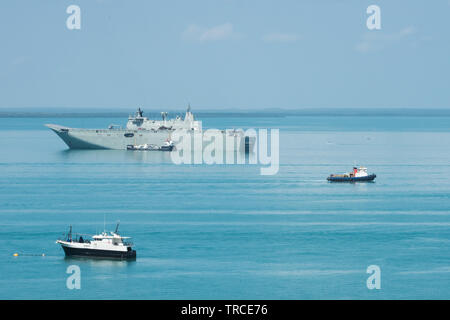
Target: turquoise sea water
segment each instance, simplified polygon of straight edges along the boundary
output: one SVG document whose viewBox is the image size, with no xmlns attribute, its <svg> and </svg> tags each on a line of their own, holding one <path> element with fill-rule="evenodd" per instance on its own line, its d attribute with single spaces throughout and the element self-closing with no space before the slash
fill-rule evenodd
<svg viewBox="0 0 450 320">
<path fill-rule="evenodd" d="M 280 170 L 276 176 L 259 175 L 259 165 L 173 165 L 167 153 L 112 151 L 70 151 L 56 135 L 42 125 L 50 122 L 75 127 L 105 127 L 111 123 L 124 123 L 124 118 L 0 118 L 0 298 L 5 299 L 363 299 L 450 299 L 450 117 L 351 116 L 341 117 L 314 116 L 261 117 L 211 117 L 203 119 L 204 127 L 225 128 L 280 128 Z M 55 241 L 71 224 L 76 232 L 93 233 L 102 230 L 104 217 L 110 230 L 119 219 L 121 234 L 133 236 L 138 256 L 136 262 L 67 259 Z M 332 184 L 325 180 L 329 174 L 349 171 L 353 165 L 364 165 L 377 175 L 376 183 Z M 81 267 L 81 290 L 66 289 L 67 267 L 73 263 Z M 366 286 L 368 265 L 378 265 L 381 269 L 381 290 L 369 290 Z"/>
</svg>

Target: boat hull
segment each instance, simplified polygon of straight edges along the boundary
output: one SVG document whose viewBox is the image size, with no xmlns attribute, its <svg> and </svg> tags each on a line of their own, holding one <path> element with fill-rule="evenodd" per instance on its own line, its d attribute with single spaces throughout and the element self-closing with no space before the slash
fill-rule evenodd
<svg viewBox="0 0 450 320">
<path fill-rule="evenodd" d="M 132 260 L 136 259 L 136 250 L 126 251 L 120 251 L 106 250 L 96 249 L 78 248 L 70 247 L 62 245 L 62 247 L 67 257 L 85 257 L 94 258 L 113 259 L 128 260 Z"/>
<path fill-rule="evenodd" d="M 375 173 L 370 175 L 362 177 L 347 177 L 331 176 L 327 178 L 328 181 L 333 182 L 368 182 L 373 181 L 376 177 Z"/>
</svg>

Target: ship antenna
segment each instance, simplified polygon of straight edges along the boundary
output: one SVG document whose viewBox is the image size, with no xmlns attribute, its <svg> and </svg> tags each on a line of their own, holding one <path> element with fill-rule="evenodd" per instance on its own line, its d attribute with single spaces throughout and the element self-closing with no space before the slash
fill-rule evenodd
<svg viewBox="0 0 450 320">
<path fill-rule="evenodd" d="M 118 234 L 118 230 L 120 222 L 120 219 L 117 223 L 116 228 L 114 233 L 117 234 Z"/>
</svg>

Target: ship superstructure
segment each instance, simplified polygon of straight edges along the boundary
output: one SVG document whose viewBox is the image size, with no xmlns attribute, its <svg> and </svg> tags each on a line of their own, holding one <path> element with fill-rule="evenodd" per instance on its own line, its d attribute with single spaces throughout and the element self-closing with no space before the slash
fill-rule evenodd
<svg viewBox="0 0 450 320">
<path fill-rule="evenodd" d="M 189 106 L 184 117 L 176 116 L 177 117 L 169 120 L 167 112 L 161 112 L 162 120 L 154 120 L 143 116 L 143 111 L 139 108 L 134 116 L 130 116 L 126 126 L 128 130 L 149 130 L 153 131 L 166 130 L 183 130 L 202 131 L 202 122 L 194 119 L 194 115 L 190 110 L 190 106 Z"/>
</svg>

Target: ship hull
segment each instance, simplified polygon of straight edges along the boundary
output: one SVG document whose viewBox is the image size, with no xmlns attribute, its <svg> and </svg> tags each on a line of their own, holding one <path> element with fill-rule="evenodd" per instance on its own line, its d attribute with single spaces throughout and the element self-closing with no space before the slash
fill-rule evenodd
<svg viewBox="0 0 450 320">
<path fill-rule="evenodd" d="M 136 250 L 126 251 L 103 250 L 99 249 L 79 248 L 70 247 L 62 245 L 62 247 L 67 257 L 82 257 L 97 258 L 112 259 L 131 260 L 136 259 Z"/>
<path fill-rule="evenodd" d="M 373 181 L 376 177 L 375 173 L 370 175 L 362 177 L 345 177 L 331 176 L 327 178 L 328 181 L 333 182 L 368 182 Z"/>
<path fill-rule="evenodd" d="M 153 131 L 149 130 L 108 129 L 82 129 L 70 128 L 57 125 L 48 124 L 47 126 L 61 138 L 70 149 L 93 150 L 103 149 L 120 150 L 125 150 L 130 149 L 129 146 L 144 145 L 144 144 L 155 145 L 159 147 L 164 146 L 165 142 L 171 139 L 174 131 L 164 130 Z M 236 137 L 235 145 L 229 145 L 226 143 L 226 132 L 223 133 L 224 148 L 228 151 L 233 150 L 243 152 L 253 152 L 256 141 L 256 137 Z M 201 150 L 205 147 L 205 143 L 196 144 L 191 134 L 192 148 Z"/>
<path fill-rule="evenodd" d="M 63 127 L 55 125 L 46 125 L 61 138 L 70 149 L 101 149 L 126 150 L 128 145 L 151 144 L 162 146 L 170 136 L 169 132 L 164 130 L 158 132 L 143 130 L 108 129 L 78 129 Z"/>
</svg>

